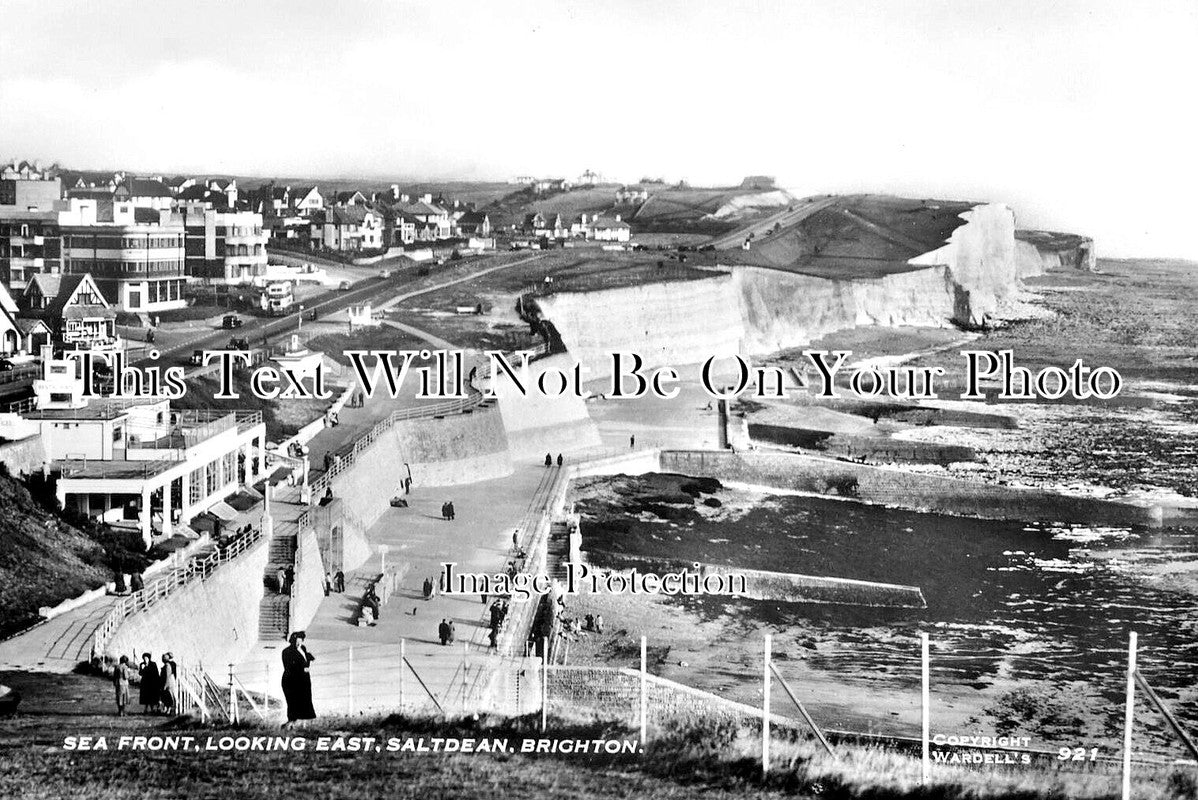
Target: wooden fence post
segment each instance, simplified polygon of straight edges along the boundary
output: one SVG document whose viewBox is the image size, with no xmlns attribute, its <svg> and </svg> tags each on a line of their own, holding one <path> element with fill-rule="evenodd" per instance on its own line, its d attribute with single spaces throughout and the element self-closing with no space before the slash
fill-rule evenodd
<svg viewBox="0 0 1198 800">
<path fill-rule="evenodd" d="M 640 677 L 639 683 L 640 725 L 640 738 L 642 751 L 646 740 L 647 718 L 647 638 L 642 635 L 640 645 Z"/>
<path fill-rule="evenodd" d="M 928 633 L 920 633 L 921 639 L 921 783 L 925 786 L 929 783 L 930 767 L 930 663 L 929 640 Z"/>
<path fill-rule="evenodd" d="M 771 635 L 766 634 L 764 638 L 763 681 L 763 705 L 762 728 L 762 775 L 763 779 L 768 776 L 769 766 L 770 724 L 770 676 L 771 654 Z"/>
<path fill-rule="evenodd" d="M 1134 631 L 1129 636 L 1124 729 L 1122 769 L 1122 800 L 1129 800 L 1130 795 L 1131 753 L 1134 716 L 1136 659 L 1137 653 L 1137 635 Z"/>
</svg>

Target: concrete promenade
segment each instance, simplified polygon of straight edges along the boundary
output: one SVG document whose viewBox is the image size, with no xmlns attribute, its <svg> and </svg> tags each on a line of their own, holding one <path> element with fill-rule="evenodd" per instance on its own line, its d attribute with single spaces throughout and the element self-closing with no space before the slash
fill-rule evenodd
<svg viewBox="0 0 1198 800">
<path fill-rule="evenodd" d="M 42 672 L 69 673 L 80 663 L 90 658 L 94 635 L 118 597 L 107 595 L 53 618 L 10 639 L 0 643 L 0 669 L 18 669 Z"/>
<path fill-rule="evenodd" d="M 512 553 L 512 533 L 541 510 L 530 505 L 558 470 L 525 461 L 507 478 L 454 487 L 413 487 L 408 508 L 389 508 L 367 534 L 374 552 L 366 563 L 346 575 L 345 593 L 325 597 L 307 631 L 307 648 L 317 659 L 312 668 L 314 702 L 319 713 L 345 713 L 397 706 L 400 640 L 404 641 L 408 660 L 442 705 L 451 705 L 464 679 L 469 683 L 486 678 L 486 662 L 500 659 L 489 649 L 488 608 L 477 595 L 457 597 L 439 593 L 427 601 L 422 594 L 424 578 L 437 579 L 444 561 L 456 562 L 460 571 L 502 573 Z M 251 689 L 264 688 L 272 694 L 279 694 L 282 643 L 261 644 L 236 670 L 240 679 Z M 382 607 L 376 627 L 355 626 L 366 583 L 381 572 L 385 565 L 404 570 L 399 588 Z M 453 646 L 442 646 L 437 635 L 441 619 L 452 619 L 456 630 Z M 408 699 L 415 703 L 428 698 L 410 673 L 406 673 Z M 453 501 L 456 519 L 447 522 L 440 514 L 442 502 Z M 384 558 L 378 545 L 389 549 Z"/>
</svg>

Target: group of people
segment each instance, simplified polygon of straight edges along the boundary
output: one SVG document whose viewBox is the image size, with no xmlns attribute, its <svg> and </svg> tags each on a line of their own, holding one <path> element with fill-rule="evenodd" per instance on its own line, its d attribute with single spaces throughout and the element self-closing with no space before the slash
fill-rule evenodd
<svg viewBox="0 0 1198 800">
<path fill-rule="evenodd" d="M 143 713 L 176 713 L 178 706 L 178 676 L 177 664 L 169 652 L 162 654 L 161 667 L 154 662 L 151 653 L 143 653 L 141 664 L 134 670 L 127 655 L 121 655 L 112 676 L 116 697 L 118 716 L 125 716 L 131 697 L 131 683 L 136 675 L 139 682 L 139 701 L 143 708 Z"/>
<path fill-rule="evenodd" d="M 455 509 L 452 501 L 448 501 L 442 505 L 441 510 L 442 518 L 451 521 L 455 519 Z"/>
<path fill-rule="evenodd" d="M 363 610 L 367 617 L 367 625 L 372 626 L 376 624 L 380 616 L 380 609 L 381 601 L 372 584 L 366 590 L 363 597 Z"/>
<path fill-rule="evenodd" d="M 365 392 L 360 391 L 353 394 L 347 404 L 352 408 L 360 408 L 364 407 L 365 401 Z"/>
<path fill-rule="evenodd" d="M 554 460 L 549 452 L 545 454 L 544 464 L 547 468 L 553 466 Z M 563 465 L 564 461 L 563 455 L 559 453 L 556 459 L 556 464 L 559 468 Z"/>
<path fill-rule="evenodd" d="M 426 601 L 431 600 L 436 593 L 438 588 L 439 582 L 434 582 L 433 578 L 427 578 L 423 581 L 422 590 L 423 596 Z"/>
<path fill-rule="evenodd" d="M 495 649 L 497 645 L 500 629 L 508 613 L 509 609 L 508 601 L 502 599 L 494 602 L 490 605 L 489 640 L 489 644 L 490 648 Z"/>
<path fill-rule="evenodd" d="M 276 576 L 278 592 L 284 595 L 289 594 L 294 581 L 294 567 L 289 565 L 285 567 L 279 566 L 276 571 Z"/>
<path fill-rule="evenodd" d="M 326 597 L 332 592 L 340 593 L 344 592 L 345 580 L 343 571 L 337 570 L 331 577 L 329 571 L 325 571 L 323 579 L 323 590 Z"/>
<path fill-rule="evenodd" d="M 442 646 L 446 646 L 453 643 L 455 636 L 455 629 L 453 619 L 442 619 L 438 629 L 439 638 Z"/>
</svg>

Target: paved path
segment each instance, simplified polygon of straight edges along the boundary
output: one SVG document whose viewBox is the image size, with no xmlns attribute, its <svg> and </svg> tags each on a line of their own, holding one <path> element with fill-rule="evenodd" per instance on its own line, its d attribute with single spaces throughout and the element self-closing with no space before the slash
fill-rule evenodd
<svg viewBox="0 0 1198 800">
<path fill-rule="evenodd" d="M 43 623 L 10 639 L 0 643 L 0 669 L 19 669 L 42 672 L 68 673 L 82 661 L 90 659 L 93 636 L 117 598 L 109 594 Z"/>
<path fill-rule="evenodd" d="M 404 640 L 408 661 L 443 706 L 452 706 L 463 684 L 485 679 L 486 667 L 500 658 L 488 649 L 488 610 L 479 597 L 438 594 L 431 600 L 423 599 L 422 582 L 426 577 L 436 579 L 444 561 L 456 562 L 460 571 L 501 573 L 511 555 L 513 531 L 529 516 L 531 500 L 554 478 L 557 469 L 527 462 L 517 465 L 512 476 L 456 487 L 413 487 L 408 508 L 388 509 L 368 533 L 374 553 L 364 565 L 346 575 L 346 593 L 327 596 L 306 631 L 308 649 L 318 658 L 312 669 L 315 705 L 320 713 L 344 713 L 397 703 L 400 641 Z M 379 544 L 387 545 L 386 564 L 405 569 L 399 590 L 382 606 L 376 627 L 355 626 L 365 583 L 383 570 Z M 280 654 L 283 644 L 262 644 L 236 668 L 239 676 L 250 689 L 264 687 L 276 695 L 281 674 Z M 453 619 L 456 643 L 442 647 L 436 634 L 441 619 Z M 415 701 L 428 696 L 406 671 L 408 698 Z M 452 499 L 457 514 L 452 522 L 441 518 L 440 506 Z"/>
</svg>

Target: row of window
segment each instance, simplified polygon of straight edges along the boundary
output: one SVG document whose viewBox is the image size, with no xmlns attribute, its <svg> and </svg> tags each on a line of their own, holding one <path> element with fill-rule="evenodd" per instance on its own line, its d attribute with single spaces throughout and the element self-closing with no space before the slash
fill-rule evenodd
<svg viewBox="0 0 1198 800">
<path fill-rule="evenodd" d="M 189 482 L 189 504 L 195 505 L 229 483 L 237 480 L 237 452 L 233 451 L 222 456 L 191 472 Z"/>
<path fill-rule="evenodd" d="M 85 235 L 74 234 L 63 237 L 65 246 L 79 248 L 112 249 L 181 248 L 184 240 L 181 235 L 169 235 L 109 236 L 89 234 Z"/>
<path fill-rule="evenodd" d="M 242 256 L 242 257 L 251 255 L 258 256 L 266 255 L 263 245 L 253 245 L 252 250 L 249 246 L 244 244 L 234 245 L 226 245 L 226 256 L 235 257 Z"/>
<path fill-rule="evenodd" d="M 73 258 L 68 260 L 69 268 L 73 271 L 86 271 L 98 275 L 142 275 L 170 273 L 182 274 L 184 270 L 184 263 L 182 259 L 139 261 L 125 261 L 109 259 L 83 259 Z"/>
</svg>

